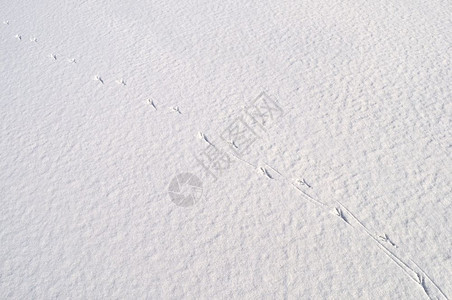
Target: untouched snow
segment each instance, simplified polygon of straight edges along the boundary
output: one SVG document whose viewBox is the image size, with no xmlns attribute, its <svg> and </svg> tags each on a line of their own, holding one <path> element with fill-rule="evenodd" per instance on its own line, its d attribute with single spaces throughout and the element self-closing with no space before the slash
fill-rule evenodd
<svg viewBox="0 0 452 300">
<path fill-rule="evenodd" d="M 317 1 L 309 0 L 257 1 L 71 1 L 0 1 L 0 200 L 0 299 L 102 298 L 200 299 L 258 298 L 315 299 L 452 299 L 451 142 L 451 2 L 434 0 L 394 1 Z"/>
</svg>

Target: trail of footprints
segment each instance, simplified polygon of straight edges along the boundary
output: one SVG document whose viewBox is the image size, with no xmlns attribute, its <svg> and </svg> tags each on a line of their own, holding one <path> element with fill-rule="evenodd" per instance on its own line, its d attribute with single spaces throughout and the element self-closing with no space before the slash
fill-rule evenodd
<svg viewBox="0 0 452 300">
<path fill-rule="evenodd" d="M 91 79 L 97 82 L 101 85 L 104 85 L 105 83 L 104 79 L 98 74 L 94 75 Z M 59 61 L 61 60 L 59 56 L 55 53 L 50 53 L 48 57 L 54 61 Z M 182 112 L 178 106 L 173 106 L 169 108 L 172 112 L 174 112 L 178 114 L 182 114 Z M 124 86 L 128 85 L 127 84 L 124 78 L 121 78 L 115 81 L 118 85 Z M 151 107 L 155 110 L 157 110 L 157 106 L 155 101 L 152 99 L 148 99 L 148 102 Z M 66 61 L 75 64 L 78 62 L 75 58 L 66 58 Z M 31 36 L 29 40 L 34 43 L 38 43 L 38 39 L 34 36 Z M 18 34 L 14 36 L 18 41 L 22 41 L 22 35 Z M 4 23 L 2 24 L 9 25 L 10 25 L 10 21 L 6 20 L 2 22 Z"/>
<path fill-rule="evenodd" d="M 326 209 L 332 214 L 338 217 L 350 227 L 363 233 L 373 241 L 381 251 L 401 269 L 411 279 L 420 286 L 429 299 L 449 299 L 441 289 L 427 274 L 423 269 L 400 250 L 397 251 L 398 247 L 388 236 L 386 233 L 380 234 L 374 234 L 342 203 L 338 200 L 334 200 L 335 206 L 328 205 L 320 199 L 311 196 L 306 190 L 313 189 L 312 185 L 304 179 L 292 179 L 288 176 L 284 175 L 275 168 L 265 162 L 265 166 L 258 166 L 237 156 L 232 152 L 222 149 L 217 148 L 205 134 L 201 132 L 199 134 L 200 139 L 205 142 L 221 151 L 226 153 L 256 170 L 257 169 L 262 175 L 270 180 L 278 180 L 282 182 L 290 183 L 294 188 L 302 194 L 303 198 L 318 206 L 322 209 Z M 270 170 L 279 175 L 279 176 L 274 175 Z"/>
<path fill-rule="evenodd" d="M 57 54 L 53 53 L 50 53 L 48 57 L 54 61 L 60 60 L 60 58 Z M 97 81 L 102 84 L 104 84 L 104 80 L 98 75 L 93 75 L 93 80 Z M 124 86 L 126 85 L 126 81 L 122 78 L 118 79 L 120 80 L 116 80 L 116 84 L 117 83 Z M 33 43 L 38 43 L 38 38 L 34 36 L 30 36 L 29 41 Z M 75 58 L 66 58 L 66 61 L 75 64 L 78 62 Z M 17 34 L 13 37 L 19 41 L 20 41 L 24 40 L 21 34 Z M 3 21 L 3 24 L 8 26 L 11 23 L 7 20 Z"/>
<path fill-rule="evenodd" d="M 402 259 L 403 254 L 396 254 L 395 251 L 398 247 L 386 234 L 378 235 L 372 233 L 346 206 L 337 200 L 333 201 L 337 204 L 332 207 L 319 199 L 311 196 L 306 190 L 313 189 L 312 185 L 303 178 L 292 179 L 288 176 L 284 175 L 275 168 L 266 163 L 265 166 L 258 166 L 251 163 L 226 150 L 219 149 L 207 138 L 205 134 L 200 132 L 199 135 L 200 139 L 219 150 L 228 154 L 234 157 L 238 160 L 253 168 L 270 180 L 274 180 L 285 181 L 295 188 L 302 195 L 304 199 L 318 206 L 323 209 L 328 209 L 331 213 L 339 218 L 348 225 L 368 236 L 383 252 L 388 257 L 395 263 L 415 282 L 419 285 L 427 296 L 432 300 L 434 296 L 438 299 L 448 299 L 441 289 L 423 270 L 420 266 L 410 259 Z M 92 78 L 100 84 L 105 85 L 104 79 L 99 75 L 94 75 Z M 154 111 L 158 110 L 156 102 L 150 98 L 147 101 Z M 183 114 L 178 105 L 168 108 L 172 111 L 178 114 Z M 119 85 L 126 86 L 126 81 L 122 78 L 116 81 Z M 59 58 L 56 54 L 52 53 L 48 56 L 56 62 Z M 77 63 L 76 58 L 66 58 L 69 63 Z M 29 42 L 37 43 L 38 39 L 32 35 Z M 22 42 L 22 35 L 17 34 L 13 37 Z M 228 141 L 233 147 L 238 148 L 234 141 Z M 2 24 L 10 25 L 9 21 L 5 20 Z M 270 169 L 279 176 L 273 175 Z"/>
<path fill-rule="evenodd" d="M 265 166 L 259 166 L 243 159 L 231 152 L 217 147 L 204 133 L 199 132 L 198 137 L 203 141 L 218 150 L 226 153 L 256 170 L 265 177 L 271 180 L 278 180 L 288 183 L 301 193 L 304 199 L 318 206 L 323 209 L 327 209 L 331 214 L 338 217 L 350 227 L 363 233 L 373 241 L 381 251 L 401 269 L 411 279 L 422 288 L 423 291 L 429 299 L 449 299 L 440 288 L 427 274 L 423 269 L 405 254 L 401 253 L 396 253 L 397 245 L 390 239 L 386 233 L 380 234 L 374 234 L 342 203 L 337 200 L 333 200 L 336 204 L 332 206 L 325 203 L 325 202 L 310 195 L 306 190 L 313 189 L 312 185 L 303 178 L 292 179 L 288 176 L 284 175 L 275 168 L 265 162 Z M 148 98 L 148 102 L 154 110 L 158 110 L 154 100 Z M 181 114 L 179 107 L 175 106 L 170 108 L 175 112 Z M 233 140 L 227 142 L 237 148 L 238 147 Z M 280 176 L 273 175 L 271 171 L 275 173 Z"/>
</svg>

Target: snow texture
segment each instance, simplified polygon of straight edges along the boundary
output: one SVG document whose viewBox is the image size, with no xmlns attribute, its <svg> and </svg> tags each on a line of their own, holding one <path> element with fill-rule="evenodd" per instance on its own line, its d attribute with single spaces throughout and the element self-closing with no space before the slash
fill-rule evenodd
<svg viewBox="0 0 452 300">
<path fill-rule="evenodd" d="M 0 1 L 0 299 L 124 299 L 128 298 L 167 299 L 452 299 L 452 252 L 451 115 L 451 72 L 452 2 L 440 0 L 364 1 L 337 0 L 163 1 Z"/>
</svg>

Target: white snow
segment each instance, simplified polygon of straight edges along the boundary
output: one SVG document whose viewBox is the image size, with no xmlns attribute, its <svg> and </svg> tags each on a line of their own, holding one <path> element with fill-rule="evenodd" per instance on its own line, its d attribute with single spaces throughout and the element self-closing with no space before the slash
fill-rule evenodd
<svg viewBox="0 0 452 300">
<path fill-rule="evenodd" d="M 0 1 L 0 299 L 60 298 L 236 299 L 450 299 L 452 295 L 452 269 L 451 98 L 451 1 L 436 0 L 328 1 L 321 0 L 241 1 L 56 1 Z"/>
</svg>

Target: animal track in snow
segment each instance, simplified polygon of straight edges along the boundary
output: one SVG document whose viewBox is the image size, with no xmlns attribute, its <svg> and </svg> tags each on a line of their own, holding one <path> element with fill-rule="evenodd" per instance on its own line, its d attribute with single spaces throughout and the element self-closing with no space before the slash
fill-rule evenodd
<svg viewBox="0 0 452 300">
<path fill-rule="evenodd" d="M 233 146 L 233 147 L 237 149 L 238 147 L 233 140 L 228 141 L 229 144 Z"/>
<path fill-rule="evenodd" d="M 421 286 L 428 297 L 432 299 L 433 288 L 445 298 L 443 299 L 448 299 L 442 290 L 414 261 L 410 260 L 420 271 L 416 272 L 414 267 L 397 254 L 393 252 L 395 249 L 391 250 L 388 246 L 384 245 L 385 242 L 389 244 L 394 248 L 398 248 L 389 238 L 386 234 L 380 236 L 377 234 L 372 234 L 368 228 L 343 204 L 338 200 L 334 201 L 340 206 L 330 206 L 318 200 L 301 189 L 299 185 L 304 185 L 309 188 L 312 188 L 310 184 L 304 179 L 300 180 L 299 178 L 289 180 L 289 177 L 281 174 L 273 169 L 270 165 L 266 164 L 271 169 L 281 175 L 283 180 L 291 181 L 291 185 L 303 195 L 305 199 L 310 201 L 320 206 L 332 209 L 332 213 L 339 217 L 351 227 L 368 236 L 382 252 L 413 280 Z M 263 175 L 272 178 L 271 176 L 265 168 L 256 166 L 241 158 L 232 153 L 225 151 L 225 152 L 254 168 L 258 168 Z M 199 133 L 199 136 L 206 141 L 204 134 Z M 275 177 L 275 180 L 282 180 L 280 178 Z"/>
<path fill-rule="evenodd" d="M 20 40 L 22 39 L 21 35 L 17 35 L 19 34 L 15 35 L 15 39 L 16 37 L 19 41 Z"/>
<path fill-rule="evenodd" d="M 349 223 L 345 217 L 341 209 L 336 207 L 335 208 L 335 215 L 339 217 L 344 221 L 349 224 Z"/>
<path fill-rule="evenodd" d="M 307 183 L 307 182 L 304 178 L 300 180 L 300 179 L 297 180 L 297 184 L 298 182 L 299 184 L 307 186 L 308 188 L 312 188 L 312 187 L 311 185 Z"/>
<path fill-rule="evenodd" d="M 424 287 L 425 281 L 425 279 L 421 274 L 417 273 L 416 274 L 418 279 L 418 283 Z"/>
<path fill-rule="evenodd" d="M 30 41 L 33 42 L 37 43 L 35 42 L 37 42 L 37 38 L 35 37 L 30 37 Z"/>
<path fill-rule="evenodd" d="M 54 59 L 52 60 L 57 60 L 57 56 L 54 54 L 50 54 L 50 57 Z"/>
<path fill-rule="evenodd" d="M 148 103 L 156 110 L 157 110 L 157 108 L 153 100 L 152 99 L 148 99 Z"/>
<path fill-rule="evenodd" d="M 172 110 L 180 114 L 182 114 L 178 106 L 175 106 L 171 108 Z"/>
<path fill-rule="evenodd" d="M 200 138 L 209 144 L 212 145 L 210 141 L 208 139 L 204 133 L 200 132 L 198 134 Z"/>
<path fill-rule="evenodd" d="M 392 242 L 386 234 L 382 234 L 384 235 L 379 235 L 379 238 L 383 241 L 388 243 L 394 247 L 397 248 L 396 244 Z"/>
<path fill-rule="evenodd" d="M 117 80 L 117 83 L 125 86 L 126 85 L 126 81 L 125 83 L 124 79 L 119 79 L 121 80 Z"/>
<path fill-rule="evenodd" d="M 260 170 L 263 175 L 271 179 L 273 179 L 273 178 L 265 168 L 261 167 L 260 166 Z"/>
<path fill-rule="evenodd" d="M 101 82 L 103 85 L 104 83 L 104 82 L 102 78 L 98 75 L 95 75 L 93 79 L 94 80 Z"/>
</svg>

